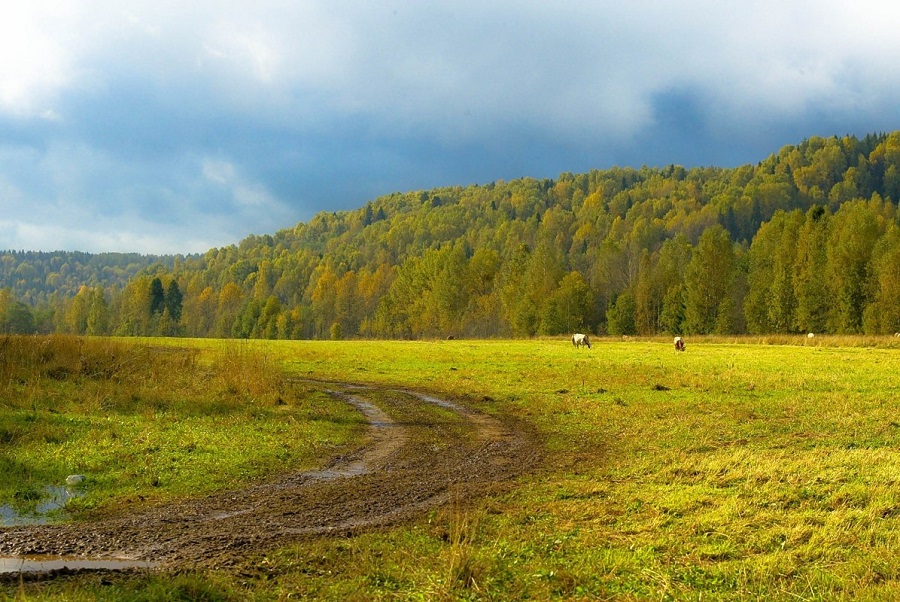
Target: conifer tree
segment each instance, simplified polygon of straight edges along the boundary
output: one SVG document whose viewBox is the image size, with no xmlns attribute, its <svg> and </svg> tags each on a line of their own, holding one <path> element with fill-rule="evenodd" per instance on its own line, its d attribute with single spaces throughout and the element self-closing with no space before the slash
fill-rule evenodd
<svg viewBox="0 0 900 602">
<path fill-rule="evenodd" d="M 166 289 L 164 297 L 164 306 L 172 319 L 176 323 L 180 322 L 182 316 L 183 302 L 183 296 L 179 288 L 177 281 L 173 278 L 169 283 Z"/>
<path fill-rule="evenodd" d="M 161 280 L 159 277 L 155 277 L 150 281 L 149 308 L 150 314 L 161 314 L 165 308 L 165 291 Z"/>
</svg>

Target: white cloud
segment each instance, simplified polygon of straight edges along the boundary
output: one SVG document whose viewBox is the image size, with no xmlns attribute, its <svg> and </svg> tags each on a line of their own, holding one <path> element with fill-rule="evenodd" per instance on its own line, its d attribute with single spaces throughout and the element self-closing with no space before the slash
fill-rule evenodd
<svg viewBox="0 0 900 602">
<path fill-rule="evenodd" d="M 263 209 L 276 207 L 278 204 L 274 198 L 261 186 L 253 186 L 239 185 L 234 190 L 234 199 L 239 205 L 247 207 L 253 207 Z"/>
<path fill-rule="evenodd" d="M 202 161 L 201 168 L 203 176 L 209 181 L 220 186 L 228 186 L 232 185 L 236 177 L 234 165 L 227 161 L 207 158 Z"/>
<path fill-rule="evenodd" d="M 146 165 L 134 164 L 93 148 L 71 144 L 54 144 L 45 150 L 0 148 L 0 231 L 4 248 L 53 250 L 60 249 L 92 251 L 132 251 L 148 253 L 203 252 L 212 247 L 236 242 L 253 231 L 259 233 L 271 232 L 296 222 L 296 215 L 262 186 L 242 177 L 232 162 L 219 159 L 197 161 L 195 157 L 185 156 Z"/>
<path fill-rule="evenodd" d="M 150 224 L 135 224 L 130 228 L 123 228 L 121 223 L 105 223 L 85 225 L 81 227 L 67 227 L 54 224 L 9 220 L 0 220 L 0 232 L 6 244 L 5 248 L 13 250 L 24 250 L 39 249 L 48 251 L 59 250 L 87 250 L 93 252 L 134 252 L 146 254 L 201 253 L 214 247 L 233 243 L 233 239 L 226 232 L 218 237 L 200 238 L 182 230 L 166 233 L 160 232 Z"/>
<path fill-rule="evenodd" d="M 0 9 L 0 110 L 19 116 L 27 116 L 53 111 L 47 105 L 59 89 L 67 85 L 71 77 L 69 57 L 61 43 L 60 26 L 70 15 L 68 2 L 6 2 Z"/>
<path fill-rule="evenodd" d="M 211 183 L 226 190 L 230 198 L 239 206 L 248 207 L 265 208 L 279 212 L 283 212 L 279 202 L 260 184 L 245 181 L 239 174 L 234 164 L 226 160 L 205 158 L 201 163 L 201 171 L 204 178 Z"/>
<path fill-rule="evenodd" d="M 208 57 L 230 62 L 238 71 L 244 71 L 263 84 L 271 84 L 279 74 L 281 59 L 281 53 L 277 46 L 277 40 L 263 26 L 258 24 L 252 27 L 239 27 L 232 23 L 227 23 L 213 28 L 212 39 L 204 45 L 204 51 Z"/>
</svg>

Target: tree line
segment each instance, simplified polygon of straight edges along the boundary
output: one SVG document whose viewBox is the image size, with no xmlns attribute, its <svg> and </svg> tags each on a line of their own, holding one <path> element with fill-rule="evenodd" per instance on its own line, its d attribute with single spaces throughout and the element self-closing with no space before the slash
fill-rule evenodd
<svg viewBox="0 0 900 602">
<path fill-rule="evenodd" d="M 385 195 L 354 211 L 320 213 L 307 222 L 271 235 L 252 235 L 237 244 L 186 257 L 116 259 L 116 266 L 96 268 L 84 282 L 62 273 L 60 260 L 33 261 L 21 253 L 0 253 L 0 329 L 23 328 L 23 309 L 32 314 L 33 329 L 92 334 L 257 338 L 347 338 L 489 337 L 551 335 L 579 331 L 614 334 L 697 333 L 889 333 L 900 331 L 900 237 L 896 203 L 900 196 L 900 132 L 812 139 L 780 149 L 758 164 L 729 168 L 708 167 L 614 168 L 539 180 L 530 178 Z M 103 266 L 93 255 L 86 263 Z"/>
</svg>

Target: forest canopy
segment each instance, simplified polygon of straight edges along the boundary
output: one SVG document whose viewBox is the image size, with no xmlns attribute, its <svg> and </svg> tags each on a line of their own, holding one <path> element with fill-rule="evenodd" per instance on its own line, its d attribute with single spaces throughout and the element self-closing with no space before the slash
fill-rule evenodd
<svg viewBox="0 0 900 602">
<path fill-rule="evenodd" d="M 891 333 L 900 331 L 900 232 L 896 205 L 900 197 L 900 132 L 812 139 L 781 149 L 758 164 L 730 168 L 705 167 L 613 168 L 543 180 L 530 178 L 385 195 L 354 211 L 321 213 L 294 227 L 193 256 L 149 257 L 131 254 L 0 252 L 0 332 L 49 331 L 84 334 L 259 338 L 326 338 L 521 337 L 581 332 L 617 334 L 696 333 Z"/>
</svg>

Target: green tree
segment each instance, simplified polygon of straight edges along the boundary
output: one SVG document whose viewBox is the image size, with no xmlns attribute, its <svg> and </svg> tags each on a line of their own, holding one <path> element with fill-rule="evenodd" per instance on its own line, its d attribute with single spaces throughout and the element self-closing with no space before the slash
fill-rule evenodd
<svg viewBox="0 0 900 602">
<path fill-rule="evenodd" d="M 794 211 L 787 214 L 779 213 L 775 230 L 780 230 L 780 235 L 774 248 L 772 277 L 769 292 L 770 301 L 768 309 L 768 318 L 773 332 L 784 333 L 794 331 L 796 322 L 796 300 L 793 276 L 797 253 L 797 242 L 799 231 L 803 224 L 804 219 L 801 211 Z"/>
<path fill-rule="evenodd" d="M 524 296 L 525 277 L 531 253 L 526 245 L 520 244 L 511 255 L 500 274 L 501 317 L 510 333 L 515 336 L 531 336 L 537 333 L 538 319 L 537 310 L 533 303 Z"/>
<path fill-rule="evenodd" d="M 881 190 L 884 196 L 895 202 L 900 202 L 900 131 L 895 131 L 888 135 L 871 153 L 870 160 L 875 171 L 881 175 Z"/>
<path fill-rule="evenodd" d="M 337 288 L 338 276 L 329 264 L 322 264 L 315 271 L 311 281 L 310 305 L 314 321 L 315 329 L 313 336 L 317 338 L 328 338 L 330 326 L 337 320 Z"/>
<path fill-rule="evenodd" d="M 217 296 L 211 286 L 206 286 L 199 290 L 194 287 L 194 293 L 190 294 L 191 290 L 190 286 L 202 286 L 202 281 L 189 286 L 187 298 L 183 304 L 181 320 L 187 336 L 196 337 L 215 336 L 214 327 L 216 314 Z"/>
<path fill-rule="evenodd" d="M 727 231 L 723 227 L 716 225 L 706 230 L 701 236 L 685 274 L 685 318 L 684 327 L 686 332 L 703 334 L 715 332 L 722 324 L 720 313 L 733 307 L 732 293 L 736 272 L 736 260 L 731 239 Z"/>
<path fill-rule="evenodd" d="M 116 334 L 123 336 L 148 336 L 156 333 L 152 327 L 151 310 L 152 304 L 150 300 L 151 290 L 151 279 L 147 276 L 139 276 L 129 283 L 119 296 L 116 311 L 116 315 L 113 322 Z"/>
<path fill-rule="evenodd" d="M 155 277 L 150 281 L 149 298 L 149 311 L 151 315 L 156 314 L 161 314 L 166 307 L 165 298 L 165 290 L 162 281 L 159 277 Z"/>
<path fill-rule="evenodd" d="M 465 283 L 465 297 L 467 306 L 464 312 L 464 320 L 463 333 L 470 336 L 488 337 L 503 333 L 500 317 L 501 307 L 498 283 L 501 263 L 500 256 L 495 250 L 485 247 L 480 247 L 474 251 L 466 266 Z"/>
<path fill-rule="evenodd" d="M 863 328 L 863 312 L 874 296 L 874 283 L 872 279 L 872 256 L 876 243 L 886 228 L 886 221 L 881 214 L 884 208 L 880 199 L 875 198 L 868 202 L 859 200 L 844 204 L 834 217 L 827 247 L 828 268 L 827 272 L 830 291 L 833 301 L 829 315 L 829 326 L 832 331 L 838 333 L 861 333 Z"/>
<path fill-rule="evenodd" d="M 236 284 L 232 282 L 228 282 L 223 287 L 219 294 L 216 319 L 215 332 L 218 337 L 228 338 L 233 336 L 233 330 L 239 316 L 243 302 L 243 293 L 240 287 Z"/>
<path fill-rule="evenodd" d="M 465 308 L 465 284 L 466 264 L 464 248 L 459 244 L 438 249 L 430 249 L 421 255 L 408 258 L 400 268 L 384 302 L 379 308 L 379 323 L 382 329 L 395 332 L 404 337 L 443 336 L 460 332 Z"/>
<path fill-rule="evenodd" d="M 164 308 L 162 313 L 154 316 L 155 334 L 156 336 L 165 337 L 178 336 L 179 332 L 178 325 L 169 312 L 168 308 Z"/>
<path fill-rule="evenodd" d="M 543 307 L 540 330 L 542 334 L 553 335 L 564 333 L 591 331 L 589 325 L 594 304 L 594 296 L 582 275 L 578 272 L 570 272 L 560 281 L 559 285 L 546 302 Z"/>
<path fill-rule="evenodd" d="M 778 210 L 769 222 L 762 224 L 751 244 L 749 255 L 748 293 L 744 305 L 744 314 L 750 333 L 791 332 L 796 328 L 796 302 L 794 279 L 798 236 L 804 221 L 803 215 L 798 211 L 787 213 Z"/>
<path fill-rule="evenodd" d="M 282 312 L 282 305 L 279 299 L 275 295 L 270 295 L 261 310 L 255 326 L 251 334 L 254 338 L 274 339 L 278 339 L 278 320 Z"/>
<path fill-rule="evenodd" d="M 86 333 L 93 336 L 106 335 L 109 331 L 109 307 L 103 290 L 98 287 L 93 289 L 90 301 L 86 323 Z"/>
<path fill-rule="evenodd" d="M 63 331 L 72 334 L 85 334 L 87 330 L 88 315 L 89 315 L 93 291 L 90 287 L 83 285 L 75 296 L 68 304 L 64 316 L 64 322 L 62 326 Z"/>
<path fill-rule="evenodd" d="M 0 333 L 9 334 L 33 334 L 36 330 L 35 318 L 28 306 L 21 302 L 14 299 L 10 288 L 0 289 Z"/>
<path fill-rule="evenodd" d="M 644 249 L 640 262 L 640 266 L 635 288 L 635 328 L 637 333 L 646 335 L 653 334 L 657 331 L 665 290 L 662 286 L 662 282 L 656 276 L 655 272 L 654 259 L 658 260 L 658 254 L 651 255 L 648 249 Z"/>
<path fill-rule="evenodd" d="M 177 323 L 181 321 L 183 306 L 183 295 L 180 290 L 177 281 L 173 278 L 169 283 L 165 290 L 163 306 L 168 312 L 173 321 Z M 151 292 L 151 300 L 152 298 L 152 290 Z"/>
<path fill-rule="evenodd" d="M 360 293 L 358 276 L 356 272 L 348 269 L 335 283 L 335 321 L 340 324 L 341 331 L 344 336 L 357 334 L 363 318 L 363 304 Z"/>
<path fill-rule="evenodd" d="M 867 307 L 863 315 L 864 329 L 867 334 L 887 334 L 900 332 L 900 228 L 895 224 L 891 224 L 887 232 L 879 241 L 873 253 L 872 261 L 876 288 L 873 301 Z"/>
<path fill-rule="evenodd" d="M 801 332 L 823 332 L 827 331 L 828 314 L 832 300 L 828 288 L 828 276 L 826 272 L 828 263 L 827 252 L 831 214 L 825 207 L 815 206 L 807 211 L 804 223 L 798 234 L 797 249 L 793 278 L 796 303 L 795 321 L 797 330 Z"/>
<path fill-rule="evenodd" d="M 257 328 L 263 309 L 264 303 L 261 299 L 249 298 L 243 305 L 234 322 L 230 333 L 233 338 L 248 339 L 259 335 Z"/>
<path fill-rule="evenodd" d="M 636 333 L 635 316 L 636 304 L 633 294 L 629 291 L 625 291 L 618 296 L 614 305 L 607 310 L 607 329 L 610 335 L 632 335 Z"/>
<path fill-rule="evenodd" d="M 685 311 L 684 292 L 684 285 L 678 284 L 669 288 L 664 296 L 660 318 L 660 328 L 667 333 L 674 335 L 679 335 L 684 334 Z"/>
<path fill-rule="evenodd" d="M 679 233 L 671 239 L 664 242 L 660 249 L 658 259 L 652 269 L 651 286 L 662 293 L 662 300 L 659 308 L 658 325 L 653 329 L 675 334 L 683 334 L 684 310 L 684 293 L 683 278 L 687 268 L 690 263 L 693 250 L 689 241 L 683 233 Z M 646 311 L 652 314 L 652 305 Z M 636 299 L 638 303 L 643 302 Z"/>
<path fill-rule="evenodd" d="M 523 334 L 533 335 L 541 331 L 542 325 L 542 318 L 546 313 L 545 306 L 553 301 L 553 295 L 565 274 L 564 260 L 559 249 L 555 244 L 546 240 L 541 242 L 533 252 L 529 254 L 516 305 L 516 321 L 517 329 Z"/>
<path fill-rule="evenodd" d="M 362 307 L 360 311 L 362 316 L 359 328 L 360 334 L 364 336 L 387 336 L 384 330 L 377 330 L 376 326 L 379 306 L 382 300 L 386 298 L 396 276 L 396 269 L 382 262 L 374 272 L 366 269 L 361 270 L 357 280 L 359 296 Z"/>
</svg>

